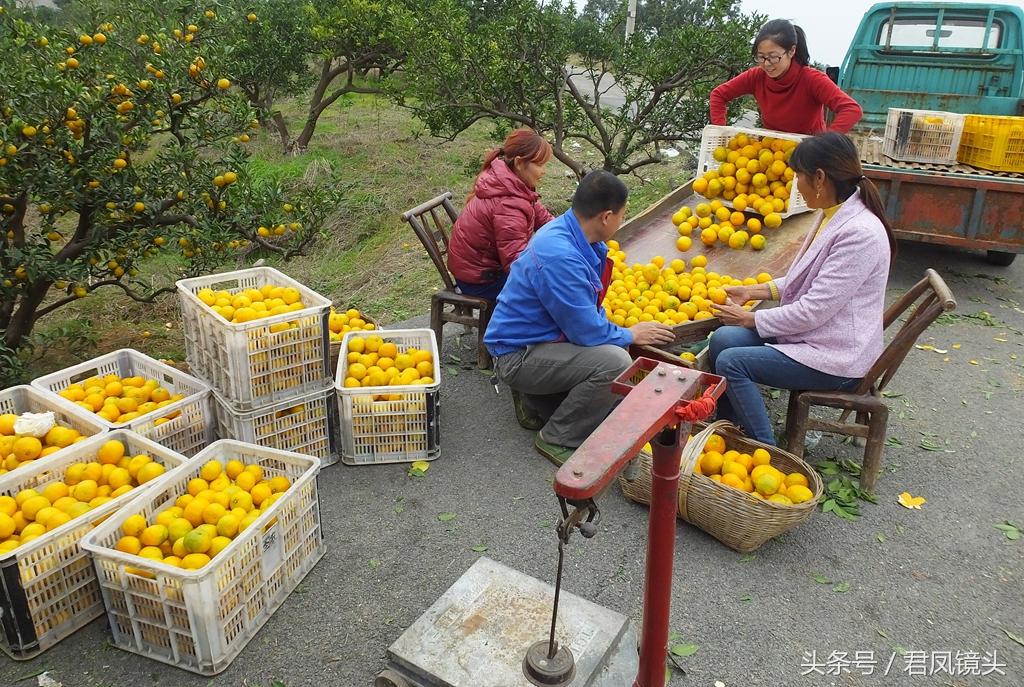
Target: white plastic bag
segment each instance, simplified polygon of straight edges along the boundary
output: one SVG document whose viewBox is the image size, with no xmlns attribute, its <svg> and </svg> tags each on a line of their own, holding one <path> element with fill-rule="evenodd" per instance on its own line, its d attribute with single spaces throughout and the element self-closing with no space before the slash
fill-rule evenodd
<svg viewBox="0 0 1024 687">
<path fill-rule="evenodd" d="M 16 435 L 23 436 L 31 436 L 39 438 L 43 437 L 56 425 L 55 416 L 52 410 L 40 413 L 35 413 L 27 412 L 20 415 L 16 420 L 14 424 L 14 430 Z"/>
</svg>

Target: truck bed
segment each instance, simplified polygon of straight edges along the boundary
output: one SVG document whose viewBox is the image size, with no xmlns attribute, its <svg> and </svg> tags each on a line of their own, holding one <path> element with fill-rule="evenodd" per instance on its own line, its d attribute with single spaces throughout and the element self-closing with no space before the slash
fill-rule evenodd
<svg viewBox="0 0 1024 687">
<path fill-rule="evenodd" d="M 960 163 L 946 164 L 935 164 L 916 162 L 909 162 L 893 160 L 883 154 L 883 138 L 875 132 L 854 132 L 850 134 L 860 152 L 862 163 L 871 167 L 938 174 L 951 175 L 961 175 L 969 177 L 991 177 L 995 179 L 1020 180 L 1024 182 L 1024 174 L 1011 172 L 985 170 Z"/>
</svg>

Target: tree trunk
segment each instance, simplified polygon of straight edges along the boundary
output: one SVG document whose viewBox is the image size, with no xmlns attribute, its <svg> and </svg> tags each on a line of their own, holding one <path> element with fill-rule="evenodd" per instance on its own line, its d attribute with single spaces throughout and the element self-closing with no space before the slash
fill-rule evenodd
<svg viewBox="0 0 1024 687">
<path fill-rule="evenodd" d="M 292 148 L 292 143 L 286 122 L 280 111 L 275 111 L 271 118 L 280 138 L 283 153 L 288 154 Z"/>
<path fill-rule="evenodd" d="M 320 76 L 311 98 L 305 123 L 301 132 L 294 144 L 294 148 L 300 151 L 305 151 L 314 132 L 318 119 L 324 108 L 324 98 L 328 88 L 337 74 L 336 70 L 332 69 L 333 58 L 325 58 L 321 66 Z"/>
<path fill-rule="evenodd" d="M 36 313 L 49 290 L 53 282 L 46 280 L 31 284 L 27 290 L 9 323 L 4 334 L 4 345 L 11 350 L 18 350 L 26 338 L 31 332 L 36 320 Z"/>
</svg>

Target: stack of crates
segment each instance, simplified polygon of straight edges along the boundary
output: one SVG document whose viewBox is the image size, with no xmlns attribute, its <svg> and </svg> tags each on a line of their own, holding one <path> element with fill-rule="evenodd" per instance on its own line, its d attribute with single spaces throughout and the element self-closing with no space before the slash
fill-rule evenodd
<svg viewBox="0 0 1024 687">
<path fill-rule="evenodd" d="M 187 359 L 191 371 L 212 386 L 218 437 L 317 457 L 325 467 L 336 461 L 336 441 L 334 436 L 338 426 L 331 376 L 328 367 L 329 345 L 328 319 L 331 301 L 271 267 L 260 267 L 177 281 L 185 334 Z M 301 307 L 245 321 L 227 320 L 222 307 L 251 309 L 245 302 L 259 302 L 260 298 L 271 301 L 282 297 L 289 307 L 301 302 Z M 226 291 L 234 305 L 220 306 L 214 296 Z"/>
<path fill-rule="evenodd" d="M 959 161 L 972 166 L 998 172 L 1024 173 L 1024 117 L 1001 116 L 967 115 L 957 157 Z"/>
</svg>

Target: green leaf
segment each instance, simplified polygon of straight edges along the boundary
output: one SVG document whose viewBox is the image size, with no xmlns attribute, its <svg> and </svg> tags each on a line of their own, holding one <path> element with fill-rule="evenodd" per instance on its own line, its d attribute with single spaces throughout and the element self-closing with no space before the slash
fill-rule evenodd
<svg viewBox="0 0 1024 687">
<path fill-rule="evenodd" d="M 699 645 L 689 644 L 678 644 L 671 647 L 670 651 L 674 656 L 681 657 L 691 656 L 697 652 L 699 648 Z"/>
<path fill-rule="evenodd" d="M 896 437 L 890 435 L 886 440 L 884 445 L 888 447 L 903 447 L 903 442 Z"/>
<path fill-rule="evenodd" d="M 880 629 L 876 629 L 877 634 L 884 638 L 888 638 L 889 637 L 887 633 L 884 630 Z"/>
<path fill-rule="evenodd" d="M 375 559 L 370 559 L 369 562 L 369 566 L 374 569 L 379 567 L 381 564 L 379 560 Z"/>
<path fill-rule="evenodd" d="M 1004 628 L 1003 631 L 1007 636 L 1008 638 L 1022 646 L 1024 646 L 1024 640 L 1019 636 L 1012 633 Z"/>
<path fill-rule="evenodd" d="M 886 536 L 882 533 L 880 532 L 876 534 L 876 538 L 879 543 L 884 543 L 886 540 Z"/>
<path fill-rule="evenodd" d="M 437 519 L 442 522 L 447 522 L 453 520 L 458 516 L 454 513 L 450 512 L 442 512 L 437 515 Z"/>
<path fill-rule="evenodd" d="M 778 389 L 770 389 L 769 394 L 772 399 L 776 399 L 780 398 L 782 392 Z"/>
<path fill-rule="evenodd" d="M 820 584 L 832 584 L 832 580 L 820 574 L 814 573 L 810 574 L 810 576 L 813 580 Z"/>
<path fill-rule="evenodd" d="M 893 651 L 898 654 L 898 655 L 903 656 L 907 653 L 907 649 L 905 647 L 899 646 L 893 646 Z"/>
<path fill-rule="evenodd" d="M 753 598 L 749 595 L 747 595 L 740 598 L 740 601 L 745 602 L 751 602 Z"/>
<path fill-rule="evenodd" d="M 848 582 L 841 582 L 834 587 L 833 586 L 833 591 L 839 593 L 844 593 L 850 590 L 850 586 Z"/>
<path fill-rule="evenodd" d="M 902 396 L 903 394 L 896 392 L 888 390 L 883 390 L 882 396 L 888 398 L 894 398 Z"/>
<path fill-rule="evenodd" d="M 447 369 L 448 374 L 452 376 L 457 376 L 460 372 L 458 368 L 453 366 L 448 366 Z"/>
<path fill-rule="evenodd" d="M 493 370 L 478 369 L 477 371 L 481 374 L 487 377 L 493 377 L 495 373 L 494 372 Z"/>
<path fill-rule="evenodd" d="M 930 451 L 942 451 L 945 449 L 944 445 L 940 443 L 935 440 L 926 437 L 921 440 L 919 445 L 922 449 Z"/>
<path fill-rule="evenodd" d="M 755 557 L 755 553 L 744 553 L 740 558 L 740 563 L 744 563 L 752 561 Z"/>
<path fill-rule="evenodd" d="M 427 472 L 415 467 L 413 467 L 408 470 L 407 476 L 415 478 L 420 478 L 424 476 Z"/>
<path fill-rule="evenodd" d="M 824 501 L 822 505 L 822 512 L 827 513 L 833 511 L 836 506 L 836 503 L 834 499 L 829 498 Z"/>
<path fill-rule="evenodd" d="M 476 545 L 472 547 L 471 548 L 472 551 L 480 553 L 484 552 L 488 550 L 488 546 L 481 544 L 480 545 Z"/>
<path fill-rule="evenodd" d="M 995 528 L 1002 531 L 1008 540 L 1017 540 L 1021 538 L 1021 530 L 1015 525 L 1006 520 L 1004 523 L 994 525 Z"/>
</svg>

